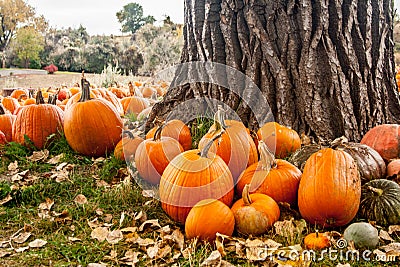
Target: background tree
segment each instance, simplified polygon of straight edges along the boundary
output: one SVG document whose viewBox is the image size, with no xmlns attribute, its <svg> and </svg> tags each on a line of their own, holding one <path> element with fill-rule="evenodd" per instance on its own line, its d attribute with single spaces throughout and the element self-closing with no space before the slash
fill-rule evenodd
<svg viewBox="0 0 400 267">
<path fill-rule="evenodd" d="M 17 30 L 16 38 L 12 40 L 11 46 L 13 51 L 17 56 L 20 62 L 20 66 L 27 68 L 31 67 L 30 66 L 30 62 L 37 62 L 41 61 L 39 55 L 44 49 L 44 38 L 41 33 L 40 33 L 33 27 L 26 26 Z"/>
<path fill-rule="evenodd" d="M 35 9 L 22 0 L 0 0 L 0 52 L 3 52 L 7 47 L 17 31 L 18 27 L 25 26 L 31 26 L 35 28 L 38 32 L 44 32 L 48 25 L 43 16 L 36 16 Z"/>
<path fill-rule="evenodd" d="M 182 62 L 207 61 L 222 63 L 234 68 L 250 77 L 261 90 L 268 103 L 277 122 L 290 126 L 300 132 L 326 139 L 331 139 L 343 135 L 357 142 L 368 129 L 378 124 L 400 122 L 400 106 L 399 95 L 395 82 L 395 67 L 393 57 L 393 14 L 393 0 L 342 1 L 318 0 L 320 1 L 302 0 L 277 1 L 273 0 L 233 0 L 185 0 L 185 9 L 184 48 L 182 54 Z M 257 128 L 257 121 L 249 106 L 244 103 L 237 94 L 213 84 L 188 84 L 177 87 L 173 84 L 163 101 L 155 105 L 148 124 L 158 117 L 162 117 L 183 101 L 191 98 L 206 97 L 219 99 L 236 111 L 243 121 L 253 128 Z M 243 90 L 243 81 L 233 79 L 228 81 L 231 86 Z M 185 79 L 188 74 L 178 69 L 174 82 Z M 251 96 L 252 92 L 246 92 Z"/>
<path fill-rule="evenodd" d="M 131 32 L 132 34 L 136 32 L 139 28 L 148 23 L 152 23 L 151 24 L 155 22 L 155 18 L 152 16 L 143 16 L 143 8 L 140 4 L 136 3 L 130 3 L 126 5 L 125 5 L 122 10 L 116 13 L 119 22 L 122 23 L 122 32 Z"/>
</svg>

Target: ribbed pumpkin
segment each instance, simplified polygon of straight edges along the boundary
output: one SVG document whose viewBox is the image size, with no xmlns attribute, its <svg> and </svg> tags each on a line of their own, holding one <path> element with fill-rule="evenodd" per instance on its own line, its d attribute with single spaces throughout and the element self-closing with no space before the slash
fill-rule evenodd
<svg viewBox="0 0 400 267">
<path fill-rule="evenodd" d="M 382 226 L 395 225 L 400 224 L 400 186 L 395 182 L 389 180 L 383 179 L 377 179 L 369 182 L 362 186 L 362 193 L 359 213 L 361 218 L 364 218 L 370 221 L 376 221 L 377 224 Z"/>
<path fill-rule="evenodd" d="M 346 152 L 329 148 L 325 148 L 311 155 L 307 161 L 304 168 L 302 177 L 300 181 L 298 195 L 298 205 L 301 215 L 307 222 L 325 227 L 333 227 L 346 225 L 356 216 L 359 207 L 361 192 L 361 183 L 356 163 L 352 157 Z"/>
<path fill-rule="evenodd" d="M 400 128 L 398 124 L 385 124 L 379 125 L 371 129 L 365 134 L 360 143 L 365 144 L 369 146 L 378 152 L 382 157 L 387 162 L 392 159 L 400 157 Z"/>
<path fill-rule="evenodd" d="M 226 235 L 231 236 L 234 230 L 235 223 L 235 219 L 233 214 L 231 210 L 227 205 L 222 202 L 218 200 L 212 199 L 205 199 L 197 203 L 190 211 L 186 219 L 185 224 L 185 234 L 188 239 L 196 238 L 196 237 L 203 241 L 207 241 L 210 242 L 215 240 L 217 232 L 218 233 Z"/>
<path fill-rule="evenodd" d="M 0 129 L 4 134 L 6 138 L 7 141 L 10 142 L 12 141 L 12 127 L 13 123 L 15 120 L 16 116 L 10 113 L 6 113 L 5 109 L 3 107 L 1 103 L 0 105 Z"/>
<path fill-rule="evenodd" d="M 269 196 L 264 194 L 258 193 L 249 194 L 249 185 L 246 185 L 243 190 L 242 198 L 236 201 L 231 208 L 235 218 L 235 226 L 237 231 L 242 234 L 249 235 L 260 235 L 266 232 L 279 219 L 280 215 L 280 210 L 278 204 Z"/>
<path fill-rule="evenodd" d="M 153 139 L 147 139 L 139 144 L 136 151 L 135 156 L 135 161 L 136 167 L 141 177 L 146 181 L 152 184 L 158 184 L 163 173 L 165 169 L 172 159 L 182 152 L 183 152 L 183 148 L 178 141 L 170 137 L 162 137 L 161 134 L 162 127 L 159 127 L 155 134 Z"/>
<path fill-rule="evenodd" d="M 316 232 L 308 234 L 304 239 L 304 244 L 306 249 L 315 250 L 320 250 L 325 248 L 330 247 L 330 241 L 327 235 L 323 233 L 319 233 L 318 230 Z"/>
<path fill-rule="evenodd" d="M 236 188 L 239 195 L 241 195 L 246 184 L 250 184 L 250 192 L 263 193 L 273 198 L 277 202 L 286 202 L 293 206 L 297 206 L 297 193 L 300 180 L 302 173 L 298 168 L 287 161 L 280 159 L 275 159 L 272 153 L 270 153 L 265 143 L 260 139 L 259 144 L 260 161 L 251 165 L 240 175 Z"/>
<path fill-rule="evenodd" d="M 121 116 L 124 115 L 124 111 L 122 105 L 120 101 L 112 92 L 105 89 L 99 88 L 98 89 L 94 89 L 92 90 L 97 96 L 102 98 L 110 102 L 114 105 L 118 112 Z"/>
<path fill-rule="evenodd" d="M 202 200 L 211 198 L 218 199 L 230 207 L 233 200 L 234 192 L 234 185 L 232 175 L 226 163 L 217 155 L 208 152 L 214 140 L 213 138 L 201 151 L 197 149 L 189 150 L 182 153 L 175 157 L 168 165 L 164 171 L 160 181 L 159 191 L 162 207 L 167 214 L 174 220 L 183 224 L 189 212 L 194 205 Z M 216 138 L 221 137 L 218 134 Z"/>
<path fill-rule="evenodd" d="M 120 101 L 124 111 L 124 114 L 127 114 L 132 113 L 136 115 L 137 115 L 142 111 L 150 106 L 150 105 L 149 101 L 145 98 L 136 96 L 129 96 L 131 97 L 126 97 L 121 99 Z"/>
<path fill-rule="evenodd" d="M 114 150 L 114 157 L 118 159 L 123 161 L 124 160 L 128 161 L 132 159 L 133 161 L 137 148 L 140 143 L 144 141 L 144 139 L 139 136 L 135 136 L 129 131 L 124 130 L 126 131 L 123 131 L 121 140 L 118 142 Z"/>
<path fill-rule="evenodd" d="M 258 138 L 259 140 L 263 140 L 267 145 L 270 150 L 274 153 L 276 157 L 282 159 L 288 157 L 292 153 L 301 147 L 301 139 L 296 131 L 288 127 L 279 124 L 275 122 L 268 122 L 261 127 L 257 132 Z"/>
<path fill-rule="evenodd" d="M 116 109 L 109 101 L 98 98 L 90 99 L 90 85 L 83 76 L 82 78 L 82 93 L 78 102 L 72 104 L 65 112 L 64 130 L 67 141 L 73 150 L 81 154 L 89 156 L 103 156 L 107 153 L 112 153 L 116 145 L 119 141 L 121 137 L 121 130 L 123 126 L 123 123 Z"/>
<path fill-rule="evenodd" d="M 10 95 L 10 97 L 14 98 L 18 100 L 22 98 L 19 98 L 23 95 L 28 96 L 28 91 L 24 89 L 17 89 L 13 91 Z"/>
<path fill-rule="evenodd" d="M 48 140 L 49 137 L 54 134 L 58 134 L 63 131 L 64 114 L 62 110 L 57 106 L 45 103 L 40 91 L 36 95 L 36 104 L 24 107 L 19 111 L 13 124 L 13 129 L 12 131 L 13 135 L 12 140 L 20 144 L 25 145 L 25 135 L 31 140 L 36 148 L 42 149 Z"/>
<path fill-rule="evenodd" d="M 182 146 L 185 151 L 191 149 L 192 147 L 192 141 L 190 128 L 183 122 L 182 121 L 177 119 L 173 119 L 164 123 L 161 133 L 161 136 L 167 136 L 173 138 L 178 141 Z M 154 137 L 154 133 L 155 133 L 158 127 L 153 127 L 146 135 L 146 139 L 149 139 Z"/>
<path fill-rule="evenodd" d="M 232 174 L 235 183 L 242 172 L 250 165 L 258 161 L 258 152 L 253 140 L 250 135 L 248 129 L 241 122 L 233 120 L 224 120 L 224 112 L 220 106 L 214 117 L 214 123 L 209 130 L 201 139 L 198 146 L 200 150 L 205 147 L 208 142 L 222 131 L 224 132 L 219 139 L 215 141 L 210 151 L 220 156 L 228 166 Z"/>
</svg>

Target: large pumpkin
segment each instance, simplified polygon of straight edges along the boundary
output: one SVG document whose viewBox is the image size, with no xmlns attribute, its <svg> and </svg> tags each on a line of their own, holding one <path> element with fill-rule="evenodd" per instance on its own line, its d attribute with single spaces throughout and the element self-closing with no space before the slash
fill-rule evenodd
<svg viewBox="0 0 400 267">
<path fill-rule="evenodd" d="M 16 116 L 10 113 L 6 112 L 1 103 L 0 105 L 0 129 L 4 134 L 7 141 L 10 142 L 12 141 L 12 127 L 13 123 L 15 120 Z"/>
<path fill-rule="evenodd" d="M 36 148 L 42 149 L 48 140 L 49 137 L 54 134 L 58 134 L 63 131 L 64 114 L 60 108 L 51 104 L 45 104 L 40 90 L 37 94 L 36 103 L 35 105 L 31 105 L 24 107 L 19 111 L 13 124 L 12 137 L 13 141 L 23 145 L 26 145 L 25 135 L 31 140 Z"/>
<path fill-rule="evenodd" d="M 349 154 L 343 151 L 329 148 L 325 148 L 311 155 L 307 161 L 304 168 L 302 177 L 300 181 L 298 195 L 298 205 L 301 215 L 307 222 L 325 227 L 333 227 L 346 225 L 356 216 L 359 207 L 361 192 L 361 183 L 356 162 Z"/>
<path fill-rule="evenodd" d="M 201 151 L 197 149 L 185 151 L 174 158 L 168 165 L 164 171 L 160 181 L 159 191 L 162 207 L 167 214 L 174 220 L 183 224 L 189 212 L 194 205 L 200 201 L 209 198 L 218 199 L 230 207 L 233 200 L 234 192 L 234 187 L 232 175 L 226 163 L 217 155 L 208 152 L 214 140 L 213 138 L 205 148 Z"/>
<path fill-rule="evenodd" d="M 162 125 L 161 136 L 167 136 L 173 138 L 178 141 L 182 146 L 185 151 L 191 149 L 192 147 L 192 141 L 190 128 L 183 122 L 180 120 L 174 119 L 166 122 Z M 146 135 L 146 139 L 153 138 L 156 131 L 158 127 L 153 127 Z"/>
<path fill-rule="evenodd" d="M 297 206 L 297 193 L 300 180 L 302 173 L 298 168 L 287 161 L 280 159 L 275 159 L 272 153 L 269 152 L 265 143 L 260 140 L 259 145 L 260 161 L 251 165 L 240 175 L 236 188 L 239 195 L 241 195 L 246 184 L 250 184 L 250 192 L 255 193 L 263 193 L 273 198 L 277 202 L 286 202 L 293 206 Z"/>
<path fill-rule="evenodd" d="M 274 153 L 276 157 L 282 159 L 288 157 L 292 153 L 301 147 L 301 139 L 296 131 L 288 127 L 279 124 L 275 122 L 268 122 L 261 127 L 257 132 L 258 138 L 259 140 L 263 140 L 267 145 L 270 150 Z"/>
<path fill-rule="evenodd" d="M 161 126 L 156 132 L 153 139 L 147 139 L 139 144 L 136 151 L 135 156 L 135 162 L 137 170 L 141 177 L 146 181 L 152 184 L 158 184 L 163 173 L 165 169 L 169 163 L 174 157 L 183 152 L 183 148 L 178 141 L 170 137 L 161 137 Z"/>
<path fill-rule="evenodd" d="M 378 225 L 385 226 L 392 225 L 396 225 L 400 223 L 400 186 L 396 182 L 384 179 L 377 179 L 369 182 L 362 186 L 362 192 L 360 208 L 360 217 L 364 218 L 370 221 L 375 221 Z"/>
<path fill-rule="evenodd" d="M 232 174 L 235 183 L 242 172 L 250 165 L 258 161 L 258 153 L 254 142 L 247 128 L 241 122 L 233 120 L 225 120 L 223 112 L 221 108 L 219 108 L 214 117 L 214 123 L 209 130 L 201 139 L 198 146 L 200 150 L 205 147 L 208 142 L 216 136 L 222 133 L 221 137 L 215 141 L 210 151 L 220 156 L 228 166 Z"/>
<path fill-rule="evenodd" d="M 89 84 L 83 77 L 82 80 L 82 93 L 78 102 L 72 104 L 65 112 L 64 130 L 67 141 L 73 150 L 84 155 L 91 156 L 103 156 L 107 153 L 112 153 L 116 145 L 119 141 L 121 137 L 121 130 L 123 127 L 123 123 L 117 110 L 109 101 L 99 98 L 91 99 Z"/>
<path fill-rule="evenodd" d="M 369 146 L 378 152 L 382 157 L 387 162 L 392 159 L 400 157 L 400 126 L 397 124 L 385 124 L 376 126 L 368 131 L 364 136 L 360 142 Z"/>
</svg>

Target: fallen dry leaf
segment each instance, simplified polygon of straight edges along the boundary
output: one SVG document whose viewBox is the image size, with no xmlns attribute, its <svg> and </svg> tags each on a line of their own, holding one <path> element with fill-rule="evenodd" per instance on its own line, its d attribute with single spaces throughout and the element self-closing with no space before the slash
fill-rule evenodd
<svg viewBox="0 0 400 267">
<path fill-rule="evenodd" d="M 49 164 L 55 165 L 60 163 L 62 158 L 63 158 L 65 154 L 63 153 L 61 154 L 60 154 L 49 159 L 47 162 Z"/>
<path fill-rule="evenodd" d="M 379 234 L 379 238 L 385 241 L 387 241 L 394 242 L 393 238 L 388 234 L 389 233 L 383 230 L 380 230 Z"/>
<path fill-rule="evenodd" d="M 36 162 L 47 159 L 49 155 L 49 151 L 45 149 L 46 150 L 38 151 L 34 151 L 32 155 L 32 156 L 27 157 L 27 159 L 32 161 L 35 162 Z"/>
<path fill-rule="evenodd" d="M 397 232 L 400 232 L 400 225 L 393 225 L 389 226 L 388 230 L 388 234 L 390 235 Z"/>
<path fill-rule="evenodd" d="M 66 181 L 68 181 L 69 177 L 69 171 L 65 170 L 61 170 L 61 171 L 54 172 L 50 177 L 51 179 L 55 179 L 56 182 L 60 183 Z"/>
<path fill-rule="evenodd" d="M 8 171 L 13 172 L 17 171 L 19 167 L 18 166 L 18 162 L 16 161 L 13 162 L 8 165 Z"/>
<path fill-rule="evenodd" d="M 32 234 L 29 232 L 23 232 L 21 233 L 12 239 L 15 243 L 20 244 L 25 243 L 29 238 Z"/>
<path fill-rule="evenodd" d="M 67 162 L 64 162 L 56 166 L 56 170 L 59 171 L 63 170 L 68 164 Z"/>
<path fill-rule="evenodd" d="M 126 233 L 124 232 L 129 233 L 134 233 L 136 232 L 138 228 L 136 227 L 128 227 L 120 229 L 122 231 L 120 232 Z"/>
<path fill-rule="evenodd" d="M 143 223 L 142 222 L 142 226 L 141 224 L 138 230 L 140 231 L 138 232 L 141 232 L 145 230 L 143 229 L 150 228 L 161 228 L 160 223 L 159 225 L 158 219 L 154 219 L 152 220 L 148 220 Z"/>
<path fill-rule="evenodd" d="M 156 194 L 154 190 L 143 190 L 142 192 L 142 196 L 148 198 L 153 198 L 157 195 Z"/>
<path fill-rule="evenodd" d="M 54 205 L 54 201 L 49 198 L 46 198 L 45 202 L 41 203 L 38 208 L 41 210 L 51 210 L 52 206 Z"/>
<path fill-rule="evenodd" d="M 147 256 L 151 259 L 155 258 L 159 250 L 158 244 L 154 244 L 156 245 L 147 248 L 146 250 Z"/>
<path fill-rule="evenodd" d="M 29 249 L 31 247 L 28 246 L 24 246 L 26 247 L 20 247 L 14 250 L 16 251 L 14 252 L 21 253 Z"/>
<path fill-rule="evenodd" d="M 81 240 L 81 239 L 73 237 L 68 237 L 68 240 L 71 242 L 80 242 Z"/>
<path fill-rule="evenodd" d="M 88 201 L 86 197 L 82 194 L 79 194 L 75 197 L 74 202 L 80 205 L 83 205 L 88 203 Z"/>
<path fill-rule="evenodd" d="M 221 264 L 222 256 L 218 250 L 214 251 L 212 251 L 208 258 L 202 262 L 200 266 L 220 266 Z"/>
<path fill-rule="evenodd" d="M 90 263 L 86 266 L 89 267 L 107 267 L 107 265 L 102 263 Z"/>
<path fill-rule="evenodd" d="M 3 258 L 11 255 L 12 253 L 10 251 L 4 250 L 0 250 L 0 258 Z"/>
<path fill-rule="evenodd" d="M 97 227 L 91 232 L 91 236 L 93 239 L 97 239 L 99 242 L 103 242 L 107 237 L 109 233 L 109 232 L 108 228 L 104 227 Z"/>
<path fill-rule="evenodd" d="M 106 238 L 107 242 L 111 244 L 116 244 L 122 240 L 123 240 L 123 235 L 121 231 L 119 230 L 115 230 L 110 232 L 109 232 Z"/>
<path fill-rule="evenodd" d="M 40 239 L 35 239 L 35 240 L 31 242 L 28 244 L 30 248 L 40 248 L 46 245 L 47 243 L 47 241 Z"/>
<path fill-rule="evenodd" d="M 172 253 L 172 249 L 169 245 L 165 245 L 165 246 L 159 249 L 157 255 L 156 254 L 156 259 L 165 259 Z"/>
<path fill-rule="evenodd" d="M 136 251 L 130 250 L 128 250 L 125 254 L 119 261 L 126 265 L 135 266 L 135 264 L 139 262 L 139 260 L 138 258 L 141 253 Z"/>
<path fill-rule="evenodd" d="M 336 266 L 337 267 L 351 267 L 351 265 L 349 263 L 343 264 L 338 263 Z"/>
<path fill-rule="evenodd" d="M 9 193 L 4 199 L 0 200 L 0 205 L 3 205 L 7 203 L 13 199 Z"/>
<path fill-rule="evenodd" d="M 154 245 L 155 244 L 155 240 L 151 239 L 152 238 L 148 238 L 142 239 L 141 237 L 137 237 L 135 241 L 135 243 L 136 243 L 141 247 L 146 247 L 152 245 Z"/>
<path fill-rule="evenodd" d="M 275 233 L 280 236 L 285 237 L 288 241 L 289 244 L 293 244 L 296 240 L 298 237 L 302 236 L 302 232 L 306 229 L 307 225 L 306 221 L 304 219 L 298 220 L 294 220 L 294 217 L 289 220 L 279 221 L 275 223 L 274 224 Z"/>
</svg>

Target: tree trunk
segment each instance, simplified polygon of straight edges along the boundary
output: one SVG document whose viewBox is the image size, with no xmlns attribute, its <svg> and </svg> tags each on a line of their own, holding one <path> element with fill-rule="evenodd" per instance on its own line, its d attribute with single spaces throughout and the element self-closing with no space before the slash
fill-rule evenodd
<svg viewBox="0 0 400 267">
<path fill-rule="evenodd" d="M 245 74 L 259 87 L 269 106 L 277 122 L 289 126 L 298 131 L 324 140 L 331 139 L 344 135 L 350 140 L 359 141 L 368 129 L 376 125 L 386 123 L 400 123 L 400 103 L 395 78 L 393 27 L 394 10 L 392 0 L 284 0 L 185 0 L 185 21 L 184 34 L 185 42 L 181 58 L 182 62 L 203 61 L 225 64 Z M 186 79 L 187 73 L 178 70 L 170 89 L 161 102 L 155 105 L 148 121 L 148 126 L 157 118 L 164 117 L 181 103 L 189 99 L 205 97 L 219 100 L 229 105 L 250 128 L 258 128 L 256 114 L 241 98 L 238 94 L 221 86 L 210 83 L 194 83 L 176 86 L 178 82 Z M 240 85 L 240 81 L 228 81 L 230 85 Z"/>
</svg>

